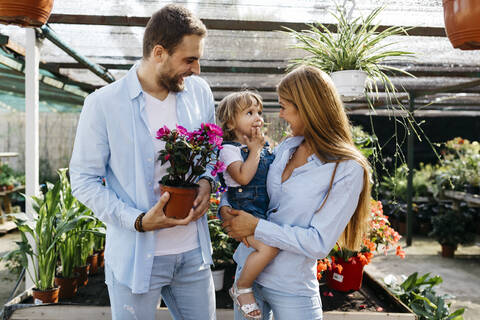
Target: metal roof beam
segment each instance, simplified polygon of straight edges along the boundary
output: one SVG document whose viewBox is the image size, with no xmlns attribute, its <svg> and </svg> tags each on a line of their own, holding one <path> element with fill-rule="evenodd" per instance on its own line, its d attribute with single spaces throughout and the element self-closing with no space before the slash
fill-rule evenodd
<svg viewBox="0 0 480 320">
<path fill-rule="evenodd" d="M 208 29 L 225 30 L 258 31 L 268 31 L 283 30 L 283 26 L 299 31 L 309 29 L 308 25 L 304 23 L 292 22 L 267 21 L 234 20 L 222 19 L 201 19 Z M 49 19 L 49 23 L 76 24 L 99 25 L 122 26 L 145 27 L 150 17 L 128 16 L 109 16 L 91 15 L 69 14 L 52 14 Z M 445 31 L 443 27 L 415 27 L 405 26 L 409 29 L 408 34 L 414 36 L 423 36 L 446 37 Z M 336 24 L 323 24 L 331 31 L 336 32 Z M 380 32 L 391 27 L 390 25 L 380 25 L 377 30 Z"/>
</svg>

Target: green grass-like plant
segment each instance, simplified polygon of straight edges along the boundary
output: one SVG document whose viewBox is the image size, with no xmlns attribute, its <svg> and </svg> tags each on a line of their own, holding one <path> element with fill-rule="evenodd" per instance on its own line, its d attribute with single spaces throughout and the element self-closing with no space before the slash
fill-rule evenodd
<svg viewBox="0 0 480 320">
<path fill-rule="evenodd" d="M 315 66 L 328 73 L 345 70 L 364 70 L 371 79 L 378 79 L 384 84 L 386 92 L 395 92 L 395 88 L 389 77 L 393 72 L 413 77 L 409 72 L 395 67 L 383 64 L 384 60 L 391 58 L 412 58 L 414 54 L 408 51 L 392 50 L 388 48 L 397 42 L 385 41 L 393 36 L 406 35 L 408 30 L 399 26 L 395 26 L 379 31 L 379 25 L 373 22 L 385 7 L 375 8 L 366 18 L 358 17 L 350 21 L 342 8 L 337 6 L 337 11 L 330 14 L 336 19 L 337 29 L 336 33 L 329 30 L 327 26 L 320 23 L 308 24 L 310 29 L 299 32 L 289 28 L 283 27 L 299 42 L 292 47 L 306 51 L 311 54 L 307 57 L 292 59 L 289 68 L 304 64 Z M 377 83 L 369 84 L 369 90 L 378 92 Z"/>
<path fill-rule="evenodd" d="M 61 184 L 59 180 L 55 185 L 47 183 L 47 189 L 43 195 L 38 197 L 32 197 L 32 206 L 35 212 L 33 218 L 29 217 L 25 214 L 15 216 L 15 222 L 21 234 L 21 241 L 17 242 L 18 248 L 9 254 L 21 256 L 20 261 L 22 265 L 26 269 L 36 288 L 42 291 L 48 290 L 54 287 L 54 280 L 58 257 L 58 252 L 57 245 L 63 234 L 68 232 L 75 227 L 76 220 L 57 220 L 57 216 L 59 208 Z M 28 261 L 33 261 L 34 266 L 32 275 L 28 267 Z M 33 241 L 34 248 L 28 240 L 29 238 Z"/>
</svg>

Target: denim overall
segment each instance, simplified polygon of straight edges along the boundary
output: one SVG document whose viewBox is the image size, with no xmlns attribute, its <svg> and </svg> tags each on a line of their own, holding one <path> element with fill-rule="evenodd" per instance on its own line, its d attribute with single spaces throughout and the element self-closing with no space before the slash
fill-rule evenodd
<svg viewBox="0 0 480 320">
<path fill-rule="evenodd" d="M 272 163 L 275 157 L 271 151 L 268 143 L 265 144 L 261 152 L 259 164 L 256 172 L 250 183 L 244 186 L 234 187 L 228 186 L 227 191 L 228 199 L 231 206 L 235 209 L 243 210 L 248 212 L 259 218 L 266 219 L 267 217 L 266 213 L 269 205 L 269 200 L 266 185 L 267 176 L 270 164 Z M 243 147 L 241 150 L 241 154 L 244 161 L 248 158 L 249 152 L 248 147 Z M 223 143 L 223 145 L 228 144 L 240 147 L 241 143 L 228 141 Z M 220 173 L 219 176 L 222 186 L 226 186 L 223 174 Z"/>
</svg>

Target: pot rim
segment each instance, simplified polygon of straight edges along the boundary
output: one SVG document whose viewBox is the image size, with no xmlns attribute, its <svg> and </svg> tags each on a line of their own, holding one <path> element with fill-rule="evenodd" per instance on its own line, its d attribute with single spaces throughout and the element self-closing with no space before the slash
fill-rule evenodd
<svg viewBox="0 0 480 320">
<path fill-rule="evenodd" d="M 42 292 L 49 292 L 59 290 L 60 287 L 58 286 L 53 286 L 55 287 L 45 290 L 41 290 L 35 287 L 31 289 L 33 290 L 31 291 Z"/>
<path fill-rule="evenodd" d="M 200 184 L 193 184 L 190 186 L 174 186 L 162 184 L 159 180 L 160 187 L 161 186 L 169 188 L 187 189 L 193 189 L 201 187 L 198 185 Z"/>
</svg>

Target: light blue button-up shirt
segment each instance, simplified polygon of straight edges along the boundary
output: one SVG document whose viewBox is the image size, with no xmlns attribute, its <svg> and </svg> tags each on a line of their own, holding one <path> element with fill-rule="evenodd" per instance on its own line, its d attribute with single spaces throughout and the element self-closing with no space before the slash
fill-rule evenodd
<svg viewBox="0 0 480 320">
<path fill-rule="evenodd" d="M 267 188 L 270 199 L 268 220 L 260 220 L 254 234 L 255 238 L 270 246 L 281 249 L 274 259 L 263 271 L 256 280 L 260 284 L 266 287 L 290 294 L 304 296 L 312 296 L 318 293 L 319 285 L 316 276 L 316 261 L 327 256 L 347 224 L 356 209 L 359 197 L 363 187 L 363 177 L 364 171 L 360 164 L 352 160 L 341 162 L 338 166 L 330 194 L 323 208 L 318 211 L 327 193 L 335 164 L 322 162 L 314 155 L 310 156 L 306 164 L 294 170 L 289 179 L 282 183 L 281 177 L 288 161 L 304 138 L 298 136 L 287 139 L 275 149 L 275 159 L 270 167 L 267 180 Z M 241 243 L 235 253 L 234 258 L 240 268 L 253 249 L 248 248 Z"/>
<path fill-rule="evenodd" d="M 154 255 L 156 232 L 139 233 L 134 230 L 134 221 L 140 213 L 148 211 L 157 201 L 154 190 L 154 162 L 158 156 L 155 152 L 152 137 L 149 130 L 144 94 L 136 73 L 138 65 L 134 65 L 125 77 L 94 92 L 86 98 L 78 125 L 70 167 L 72 190 L 75 197 L 93 211 L 95 215 L 107 225 L 105 258 L 118 281 L 130 287 L 133 293 L 144 293 L 148 291 Z M 202 123 L 211 123 L 215 122 L 214 101 L 210 88 L 204 80 L 196 76 L 191 76 L 185 79 L 185 90 L 176 94 L 177 118 L 179 124 L 190 130 L 199 128 Z M 205 264 L 212 264 L 211 254 L 212 252 L 206 216 L 196 221 L 200 246 Z M 101 185 L 103 176 L 106 180 L 106 186 Z"/>
</svg>

